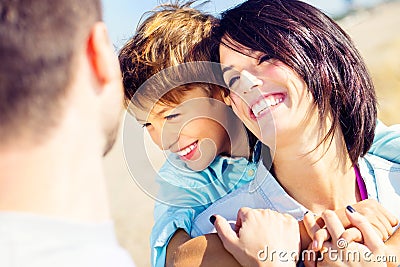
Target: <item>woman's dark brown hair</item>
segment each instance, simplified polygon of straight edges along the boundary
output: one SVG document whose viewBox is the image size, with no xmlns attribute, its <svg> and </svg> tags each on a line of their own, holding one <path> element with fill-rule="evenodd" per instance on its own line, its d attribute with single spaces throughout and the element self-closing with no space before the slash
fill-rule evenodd
<svg viewBox="0 0 400 267">
<path fill-rule="evenodd" d="M 333 20 L 317 9 L 303 2 L 295 0 L 249 0 L 232 9 L 226 11 L 222 14 L 220 23 L 214 32 L 218 42 L 222 41 L 223 36 L 255 51 L 260 51 L 266 54 L 272 59 L 277 59 L 289 66 L 305 81 L 318 107 L 319 115 L 322 121 L 331 113 L 333 122 L 324 140 L 327 140 L 340 126 L 352 162 L 356 163 L 359 156 L 363 156 L 367 152 L 373 141 L 377 114 L 376 105 L 376 96 L 372 82 L 362 58 L 349 37 Z M 222 44 L 236 50 L 233 44 L 225 42 L 226 38 L 224 38 Z"/>
</svg>

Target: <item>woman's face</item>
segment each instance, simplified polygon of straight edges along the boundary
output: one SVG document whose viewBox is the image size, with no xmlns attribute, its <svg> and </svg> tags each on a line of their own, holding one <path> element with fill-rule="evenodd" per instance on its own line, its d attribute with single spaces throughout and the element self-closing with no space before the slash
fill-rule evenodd
<svg viewBox="0 0 400 267">
<path fill-rule="evenodd" d="M 296 141 L 299 135 L 310 122 L 318 119 L 318 113 L 313 101 L 312 95 L 308 91 L 305 82 L 290 68 L 280 61 L 268 58 L 264 53 L 257 51 L 253 51 L 231 40 L 223 39 L 224 43 L 232 44 L 235 49 L 230 48 L 225 45 L 221 44 L 219 49 L 224 81 L 229 87 L 231 91 L 228 101 L 237 115 L 254 134 L 265 144 L 272 148 L 284 145 L 289 142 Z"/>
</svg>

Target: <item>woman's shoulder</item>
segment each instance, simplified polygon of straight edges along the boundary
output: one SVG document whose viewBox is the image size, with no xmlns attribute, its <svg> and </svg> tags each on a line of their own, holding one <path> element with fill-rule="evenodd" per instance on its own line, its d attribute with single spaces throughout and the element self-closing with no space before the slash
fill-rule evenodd
<svg viewBox="0 0 400 267">
<path fill-rule="evenodd" d="M 391 191 L 395 190 L 396 194 L 400 196 L 400 164 L 395 163 L 375 155 L 371 154 L 366 154 L 364 157 L 360 158 L 358 163 L 361 175 L 367 187 L 367 190 L 369 194 L 373 191 L 385 191 L 389 190 Z M 374 190 L 371 188 L 375 188 Z"/>
<path fill-rule="evenodd" d="M 385 158 L 369 153 L 367 153 L 364 157 L 360 158 L 359 163 L 360 164 L 364 162 L 369 168 L 374 169 L 385 170 L 389 172 L 400 172 L 400 164 L 396 162 L 391 161 Z"/>
<path fill-rule="evenodd" d="M 386 125 L 379 121 L 378 122 L 376 128 L 374 141 L 368 153 L 372 154 L 390 161 L 396 163 L 400 163 L 400 124 L 390 126 L 386 126 Z"/>
<path fill-rule="evenodd" d="M 387 160 L 375 155 L 368 154 L 359 160 L 359 164 L 361 175 L 365 183 L 368 195 L 368 198 L 376 199 L 380 203 L 387 209 L 399 218 L 400 218 L 400 211 L 399 207 L 400 199 L 400 164 L 395 163 Z"/>
</svg>

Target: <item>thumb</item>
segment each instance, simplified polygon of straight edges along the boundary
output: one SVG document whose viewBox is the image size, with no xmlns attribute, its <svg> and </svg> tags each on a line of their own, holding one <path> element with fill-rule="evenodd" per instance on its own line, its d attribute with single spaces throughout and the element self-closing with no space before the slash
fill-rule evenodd
<svg viewBox="0 0 400 267">
<path fill-rule="evenodd" d="M 235 231 L 233 231 L 230 225 L 226 219 L 221 216 L 217 215 L 213 215 L 215 216 L 215 220 L 214 225 L 217 231 L 218 235 L 222 242 L 226 250 L 233 254 L 235 253 L 235 248 L 239 247 L 237 245 L 239 241 L 239 239 Z"/>
</svg>

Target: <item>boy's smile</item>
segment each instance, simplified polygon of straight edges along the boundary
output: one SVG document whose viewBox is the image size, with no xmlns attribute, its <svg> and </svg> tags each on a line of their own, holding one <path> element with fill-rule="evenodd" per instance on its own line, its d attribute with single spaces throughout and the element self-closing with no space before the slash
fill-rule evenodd
<svg viewBox="0 0 400 267">
<path fill-rule="evenodd" d="M 198 141 L 197 141 L 195 142 L 194 142 L 188 146 L 181 149 L 180 151 L 176 152 L 181 158 L 181 159 L 186 160 L 190 160 L 192 158 L 198 147 Z"/>
</svg>

